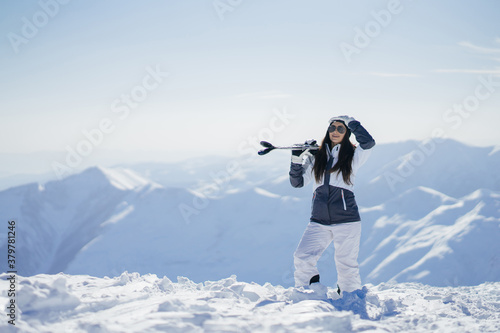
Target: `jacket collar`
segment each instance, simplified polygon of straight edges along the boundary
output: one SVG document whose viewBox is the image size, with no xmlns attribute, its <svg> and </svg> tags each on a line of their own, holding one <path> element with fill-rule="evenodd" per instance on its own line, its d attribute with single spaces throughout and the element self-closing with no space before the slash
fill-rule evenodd
<svg viewBox="0 0 500 333">
<path fill-rule="evenodd" d="M 332 156 L 333 158 L 337 158 L 338 156 L 341 145 L 342 144 L 339 144 L 335 145 L 331 150 L 327 150 L 329 151 L 329 156 Z"/>
</svg>

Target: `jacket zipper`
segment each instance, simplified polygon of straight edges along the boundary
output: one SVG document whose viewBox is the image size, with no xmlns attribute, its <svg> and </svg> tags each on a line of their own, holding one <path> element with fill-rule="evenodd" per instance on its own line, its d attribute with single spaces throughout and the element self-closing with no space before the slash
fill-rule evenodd
<svg viewBox="0 0 500 333">
<path fill-rule="evenodd" d="M 344 196 L 344 194 L 343 190 L 341 190 L 341 194 L 344 208 L 345 211 L 346 209 L 346 204 Z"/>
</svg>

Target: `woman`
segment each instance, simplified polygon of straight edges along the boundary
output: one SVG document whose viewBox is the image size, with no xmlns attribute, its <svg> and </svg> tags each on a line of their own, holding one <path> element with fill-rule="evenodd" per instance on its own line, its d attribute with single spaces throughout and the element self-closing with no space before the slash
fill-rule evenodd
<svg viewBox="0 0 500 333">
<path fill-rule="evenodd" d="M 295 271 L 294 275 L 296 287 L 306 286 L 319 282 L 319 273 L 316 265 L 323 252 L 333 240 L 335 249 L 335 260 L 338 278 L 338 294 L 342 291 L 350 292 L 362 288 L 357 260 L 359 249 L 361 226 L 360 218 L 353 191 L 354 180 L 358 168 L 366 161 L 375 142 L 369 133 L 363 128 L 359 122 L 348 116 L 339 116 L 330 119 L 328 129 L 319 150 L 292 151 L 292 161 L 290 171 L 290 181 L 293 187 L 302 187 L 312 179 L 314 180 L 311 218 L 294 255 Z M 351 131 L 360 145 L 356 148 L 350 141 Z"/>
</svg>

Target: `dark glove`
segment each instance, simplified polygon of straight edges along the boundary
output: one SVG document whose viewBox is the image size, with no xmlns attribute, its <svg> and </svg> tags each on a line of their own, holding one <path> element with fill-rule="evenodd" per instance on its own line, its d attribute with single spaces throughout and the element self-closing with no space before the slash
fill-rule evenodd
<svg viewBox="0 0 500 333">
<path fill-rule="evenodd" d="M 308 156 L 314 155 L 316 154 L 318 150 L 316 149 L 298 149 L 296 150 L 292 150 L 292 163 L 301 164 L 302 164 L 304 158 Z M 304 142 L 304 145 L 315 146 L 317 146 L 316 141 L 317 140 L 308 140 Z"/>
<path fill-rule="evenodd" d="M 317 142 L 317 141 L 313 139 L 314 140 L 308 140 L 304 143 L 308 144 L 313 147 L 318 147 Z M 309 153 L 314 156 L 318 153 L 319 149 L 311 149 L 310 148 Z"/>
</svg>

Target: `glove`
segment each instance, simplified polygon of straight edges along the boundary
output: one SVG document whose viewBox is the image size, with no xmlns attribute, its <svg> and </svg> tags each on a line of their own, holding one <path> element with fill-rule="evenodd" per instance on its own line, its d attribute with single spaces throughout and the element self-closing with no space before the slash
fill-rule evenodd
<svg viewBox="0 0 500 333">
<path fill-rule="evenodd" d="M 304 158 L 315 155 L 317 154 L 318 150 L 316 149 L 310 150 L 312 149 L 304 149 L 300 150 L 292 150 L 292 155 L 291 159 L 292 163 L 301 164 L 303 163 Z M 316 146 L 317 148 L 316 140 L 308 140 L 304 142 L 305 145 Z"/>
<path fill-rule="evenodd" d="M 329 124 L 337 120 L 341 120 L 342 121 L 348 126 L 351 121 L 355 121 L 356 120 L 352 117 L 345 115 L 340 116 L 333 117 L 329 120 Z"/>
<path fill-rule="evenodd" d="M 305 144 L 309 145 L 313 147 L 318 147 L 317 142 L 316 140 L 313 139 L 305 141 Z M 318 153 L 319 149 L 308 149 L 309 153 L 309 154 L 314 156 Z"/>
</svg>

